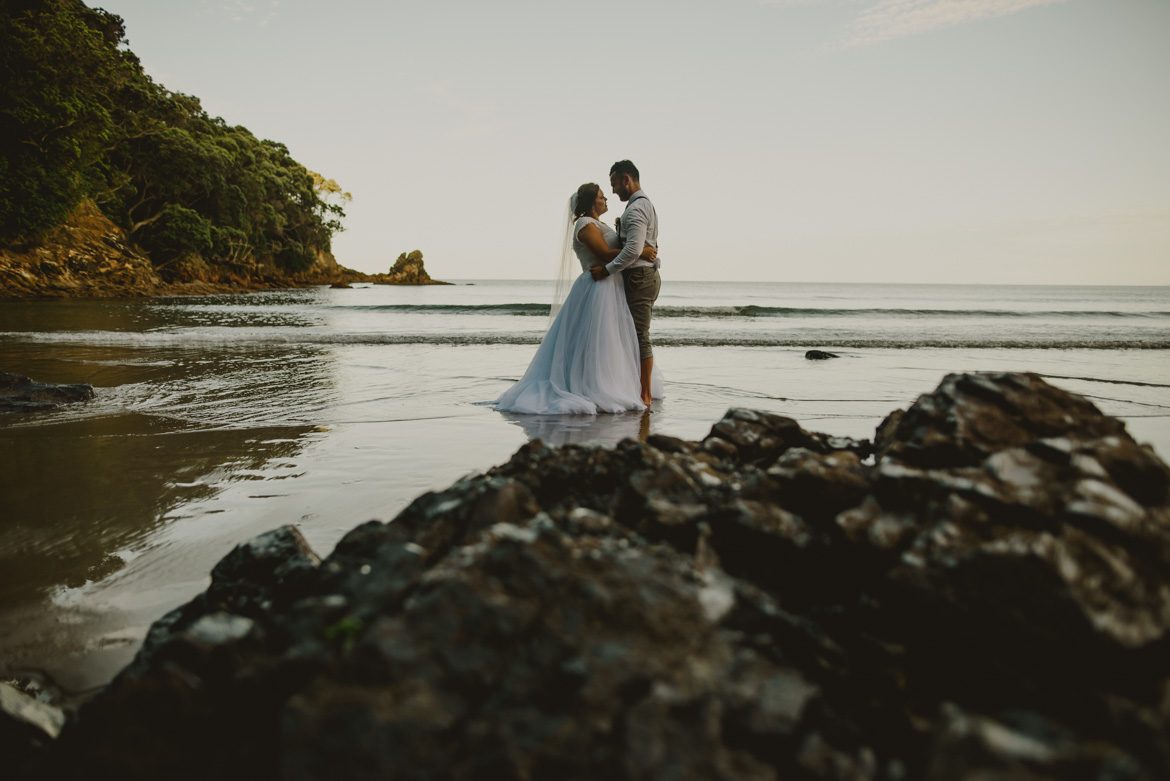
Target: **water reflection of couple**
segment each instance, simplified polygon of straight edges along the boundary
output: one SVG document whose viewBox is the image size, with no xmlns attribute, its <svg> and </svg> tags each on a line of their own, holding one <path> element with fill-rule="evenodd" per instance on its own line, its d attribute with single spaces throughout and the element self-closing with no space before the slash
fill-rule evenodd
<svg viewBox="0 0 1170 781">
<path fill-rule="evenodd" d="M 648 411 L 638 415 L 542 415 L 503 413 L 503 417 L 509 422 L 523 429 L 528 439 L 539 439 L 551 446 L 578 444 L 587 444 L 611 447 L 625 439 L 646 440 L 650 433 L 650 414 Z"/>
<path fill-rule="evenodd" d="M 571 198 L 562 259 L 561 281 L 567 280 L 574 256 L 581 270 L 560 305 L 560 283 L 551 324 L 522 379 L 497 399 L 495 408 L 504 412 L 544 415 L 587 415 L 648 409 L 654 398 L 662 398 L 660 374 L 655 373 L 649 332 L 652 309 L 660 288 L 657 253 L 658 225 L 655 208 L 640 187 L 638 169 L 627 159 L 613 165 L 609 179 L 614 193 L 627 205 L 616 231 L 598 219 L 608 210 L 606 198 L 598 184 L 583 184 Z"/>
</svg>

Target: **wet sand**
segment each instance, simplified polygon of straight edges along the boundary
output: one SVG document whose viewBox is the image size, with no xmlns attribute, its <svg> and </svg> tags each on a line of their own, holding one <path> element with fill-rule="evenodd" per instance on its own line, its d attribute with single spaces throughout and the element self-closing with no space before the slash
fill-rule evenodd
<svg viewBox="0 0 1170 781">
<path fill-rule="evenodd" d="M 1170 454 L 1170 380 L 1157 351 L 853 350 L 832 361 L 807 361 L 798 349 L 669 347 L 658 350 L 669 394 L 649 415 L 551 418 L 500 415 L 485 405 L 524 370 L 531 346 L 353 345 L 322 350 L 169 348 L 147 355 L 114 347 L 7 348 L 8 365 L 44 381 L 95 383 L 99 399 L 82 407 L 0 422 L 0 653 L 0 666 L 7 675 L 42 670 L 75 694 L 101 685 L 131 658 L 151 622 L 206 587 L 210 568 L 237 543 L 283 523 L 297 526 L 321 555 L 354 525 L 372 519 L 390 520 L 417 495 L 504 461 L 525 441 L 610 444 L 655 433 L 700 439 L 730 406 L 745 406 L 791 415 L 809 430 L 867 438 L 886 414 L 934 387 L 946 372 L 962 370 L 1030 370 L 1061 377 L 1054 384 L 1090 396 L 1104 411 L 1121 416 L 1138 439 L 1152 443 L 1164 459 Z"/>
</svg>

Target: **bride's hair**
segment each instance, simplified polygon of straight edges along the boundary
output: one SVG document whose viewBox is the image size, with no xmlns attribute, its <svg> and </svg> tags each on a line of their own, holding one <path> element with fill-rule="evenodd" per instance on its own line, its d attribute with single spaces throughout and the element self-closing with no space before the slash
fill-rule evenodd
<svg viewBox="0 0 1170 781">
<path fill-rule="evenodd" d="M 599 185 L 595 183 L 585 183 L 578 188 L 574 196 L 572 211 L 574 220 L 590 213 L 596 200 L 597 196 L 601 189 Z"/>
</svg>

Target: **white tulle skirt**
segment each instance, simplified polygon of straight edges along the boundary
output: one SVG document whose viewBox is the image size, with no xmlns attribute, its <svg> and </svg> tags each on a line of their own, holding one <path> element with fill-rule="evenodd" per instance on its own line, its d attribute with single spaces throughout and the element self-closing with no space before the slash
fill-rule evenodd
<svg viewBox="0 0 1170 781">
<path fill-rule="evenodd" d="M 573 284 L 564 302 L 522 378 L 495 401 L 495 408 L 501 411 L 540 415 L 614 413 L 645 409 L 640 397 L 640 360 L 635 326 L 627 305 L 621 274 L 615 274 L 596 282 L 588 273 L 583 273 Z M 652 396 L 662 398 L 661 381 L 656 367 L 652 377 Z"/>
</svg>

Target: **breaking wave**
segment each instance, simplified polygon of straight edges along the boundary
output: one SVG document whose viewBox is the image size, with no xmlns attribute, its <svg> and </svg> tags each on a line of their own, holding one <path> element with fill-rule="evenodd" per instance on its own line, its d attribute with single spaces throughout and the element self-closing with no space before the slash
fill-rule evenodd
<svg viewBox="0 0 1170 781">
<path fill-rule="evenodd" d="M 1141 319 L 1170 317 L 1170 311 L 1041 310 L 912 308 L 879 307 L 857 308 L 778 307 L 752 305 L 702 307 L 682 306 L 657 306 L 654 310 L 655 318 L 805 318 L 830 317 L 965 318 L 1066 318 L 1070 319 L 1103 318 Z M 411 304 L 337 305 L 329 308 L 375 313 L 450 315 L 490 315 L 547 317 L 550 310 L 549 305 L 540 303 L 497 303 L 493 304 Z"/>
<path fill-rule="evenodd" d="M 303 328 L 203 328 L 178 331 L 129 332 L 112 331 L 0 332 L 0 340 L 14 342 L 112 346 L 138 348 L 222 347 L 226 349 L 248 347 L 316 345 L 535 345 L 541 342 L 542 332 L 441 333 L 437 334 L 317 331 Z M 754 347 L 847 349 L 984 348 L 1007 349 L 1083 349 L 1104 350 L 1125 349 L 1170 350 L 1170 339 L 1163 336 L 1140 338 L 1089 337 L 1061 338 L 1045 334 L 1029 337 L 996 338 L 984 336 L 923 335 L 913 338 L 889 338 L 848 336 L 840 338 L 824 337 L 799 338 L 783 336 L 720 334 L 666 334 L 655 334 L 654 345 L 666 347 Z"/>
</svg>

